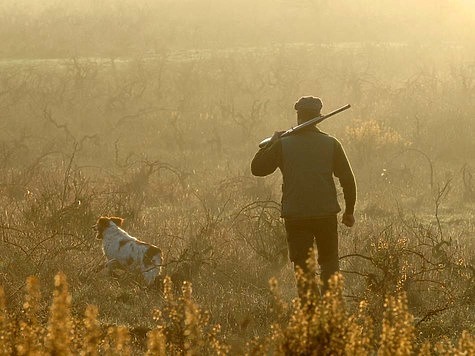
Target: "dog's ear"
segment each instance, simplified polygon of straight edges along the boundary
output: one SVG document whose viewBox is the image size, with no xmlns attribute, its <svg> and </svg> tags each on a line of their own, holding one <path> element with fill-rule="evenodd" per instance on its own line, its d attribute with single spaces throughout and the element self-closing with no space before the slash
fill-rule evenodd
<svg viewBox="0 0 475 356">
<path fill-rule="evenodd" d="M 93 227 L 97 232 L 96 238 L 98 239 L 102 239 L 103 237 L 103 232 L 109 225 L 109 221 L 111 220 L 107 217 L 100 217 L 97 222 Z"/>
<path fill-rule="evenodd" d="M 100 231 L 105 229 L 109 224 L 109 218 L 107 217 L 100 217 L 97 222 L 95 226 Z"/>
<path fill-rule="evenodd" d="M 123 223 L 124 219 L 123 218 L 115 217 L 110 217 L 110 221 L 111 221 L 116 225 L 119 227 L 121 227 Z"/>
</svg>

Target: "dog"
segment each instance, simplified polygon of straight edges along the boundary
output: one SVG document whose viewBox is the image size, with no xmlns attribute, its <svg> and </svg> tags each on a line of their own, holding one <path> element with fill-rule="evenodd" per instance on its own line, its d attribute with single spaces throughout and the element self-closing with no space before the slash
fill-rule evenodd
<svg viewBox="0 0 475 356">
<path fill-rule="evenodd" d="M 161 274 L 162 270 L 162 254 L 159 248 L 151 244 L 141 241 L 130 235 L 121 228 L 123 223 L 124 219 L 117 217 L 100 217 L 95 225 L 93 226 L 97 233 L 96 239 L 102 240 L 102 248 L 104 255 L 107 259 L 106 266 L 108 273 L 111 274 L 113 269 L 118 267 L 135 272 L 141 273 L 147 286 L 151 286 Z"/>
</svg>

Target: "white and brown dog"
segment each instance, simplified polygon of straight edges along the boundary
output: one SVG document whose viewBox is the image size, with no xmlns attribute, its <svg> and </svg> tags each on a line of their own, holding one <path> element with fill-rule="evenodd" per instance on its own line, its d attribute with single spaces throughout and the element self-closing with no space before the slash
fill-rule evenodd
<svg viewBox="0 0 475 356">
<path fill-rule="evenodd" d="M 97 232 L 96 238 L 102 240 L 102 249 L 105 256 L 107 258 L 106 267 L 110 274 L 115 267 L 121 267 L 128 270 L 138 272 L 142 275 L 145 281 L 148 286 L 152 285 L 161 273 L 162 257 L 161 250 L 157 247 L 139 240 L 129 234 L 121 228 L 124 219 L 116 217 L 100 217 L 94 227 Z"/>
</svg>

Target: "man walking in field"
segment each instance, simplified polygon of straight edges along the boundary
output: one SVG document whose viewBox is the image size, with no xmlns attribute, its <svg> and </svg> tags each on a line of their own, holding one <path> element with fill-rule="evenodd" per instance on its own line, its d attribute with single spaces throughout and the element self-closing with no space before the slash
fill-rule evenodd
<svg viewBox="0 0 475 356">
<path fill-rule="evenodd" d="M 337 216 L 341 209 L 337 200 L 337 194 L 333 176 L 338 177 L 344 193 L 345 209 L 341 222 L 350 228 L 356 222 L 353 215 L 356 198 L 356 186 L 353 173 L 343 148 L 337 139 L 322 132 L 314 126 L 308 126 L 297 133 L 281 138 L 282 132 L 275 132 L 270 142 L 257 152 L 251 164 L 252 175 L 265 176 L 274 172 L 278 166 L 283 175 L 282 216 L 285 221 L 290 260 L 293 262 L 295 270 L 301 269 L 306 277 L 313 279 L 316 272 L 310 267 L 316 263 L 306 264 L 315 241 L 318 254 L 318 262 L 320 266 L 323 291 L 328 288 L 328 279 L 339 270 Z M 318 97 L 308 96 L 299 99 L 295 104 L 298 125 L 321 115 L 322 102 Z M 298 283 L 299 294 L 302 298 L 306 293 L 306 284 Z"/>
</svg>

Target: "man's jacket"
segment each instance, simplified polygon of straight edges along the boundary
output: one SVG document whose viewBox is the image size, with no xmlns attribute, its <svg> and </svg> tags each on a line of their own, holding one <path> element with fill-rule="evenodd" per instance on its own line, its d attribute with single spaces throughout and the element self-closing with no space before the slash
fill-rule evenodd
<svg viewBox="0 0 475 356">
<path fill-rule="evenodd" d="M 352 215 L 356 199 L 356 186 L 353 173 L 345 153 L 339 141 L 335 138 L 324 133 L 312 126 L 295 134 L 278 139 L 269 147 L 264 147 L 257 152 L 251 164 L 252 174 L 258 176 L 265 176 L 273 173 L 278 166 L 283 174 L 282 199 L 282 217 L 289 219 L 301 219 L 316 218 L 334 215 L 341 210 L 337 200 L 337 193 L 332 175 L 337 176 L 343 189 L 345 204 L 345 212 Z"/>
</svg>

